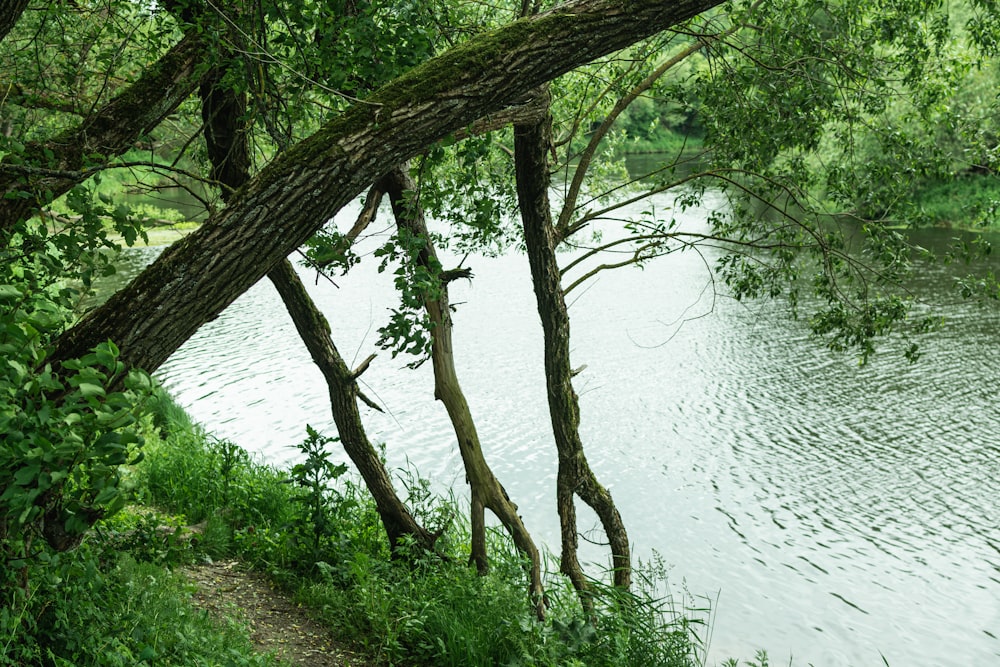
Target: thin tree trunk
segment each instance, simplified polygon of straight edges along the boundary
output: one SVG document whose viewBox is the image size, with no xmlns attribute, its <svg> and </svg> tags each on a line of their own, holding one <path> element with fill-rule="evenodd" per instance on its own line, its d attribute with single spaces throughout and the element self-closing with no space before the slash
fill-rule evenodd
<svg viewBox="0 0 1000 667">
<path fill-rule="evenodd" d="M 31 0 L 5 0 L 2 7 L 0 7 L 0 41 L 2 41 L 13 28 Z"/>
<path fill-rule="evenodd" d="M 285 260 L 272 269 L 268 276 L 277 289 L 302 339 L 327 382 L 333 415 L 343 447 L 361 474 L 376 503 L 377 508 L 391 545 L 397 547 L 404 536 L 412 536 L 420 546 L 431 550 L 437 537 L 418 523 L 395 493 L 390 477 L 377 452 L 367 437 L 357 405 L 359 394 L 357 379 L 361 371 L 352 371 L 341 357 L 330 336 L 329 324 L 310 298 L 290 262 Z"/>
<path fill-rule="evenodd" d="M 489 508 L 509 532 L 517 548 L 530 559 L 530 595 L 540 619 L 544 616 L 544 608 L 540 554 L 517 512 L 517 507 L 510 499 L 485 460 L 476 426 L 455 369 L 452 339 L 452 323 L 447 282 L 443 280 L 437 296 L 425 296 L 424 305 L 432 327 L 432 359 L 435 381 L 435 397 L 444 404 L 455 431 L 471 491 L 472 560 L 482 574 L 488 570 L 488 556 L 486 548 L 484 511 Z M 425 240 L 425 247 L 420 253 L 417 261 L 426 268 L 438 267 L 436 253 L 427 230 L 422 211 L 405 193 L 415 193 L 417 186 L 404 168 L 396 168 L 378 183 L 389 197 L 398 226 Z"/>
<path fill-rule="evenodd" d="M 418 523 L 396 494 L 387 471 L 365 432 L 357 404 L 359 393 L 357 379 L 366 366 L 352 372 L 343 360 L 332 340 L 329 324 L 308 294 L 289 261 L 285 258 L 267 274 L 280 295 L 302 340 L 327 382 L 332 412 L 344 449 L 361 474 L 373 498 L 393 550 L 404 536 L 411 535 L 421 547 L 431 549 L 437 537 Z M 248 126 L 245 95 L 223 85 L 225 69 L 217 66 L 207 74 L 200 89 L 206 146 L 211 161 L 213 178 L 227 187 L 222 196 L 228 202 L 234 193 L 249 180 Z"/>
<path fill-rule="evenodd" d="M 558 452 L 557 503 L 561 526 L 561 569 L 570 579 L 588 607 L 587 583 L 577 556 L 578 534 L 573 496 L 577 495 L 597 513 L 610 545 L 615 585 L 626 588 L 630 585 L 631 573 L 629 541 L 623 522 L 610 494 L 598 481 L 588 464 L 579 432 L 580 415 L 578 398 L 572 386 L 573 371 L 570 361 L 570 323 L 562 289 L 560 272 L 555 252 L 557 242 L 552 222 L 548 196 L 549 176 L 547 157 L 551 143 L 551 116 L 536 124 L 515 126 L 515 154 L 517 189 L 526 246 L 544 338 L 544 358 L 548 401 L 554 436 Z"/>
</svg>

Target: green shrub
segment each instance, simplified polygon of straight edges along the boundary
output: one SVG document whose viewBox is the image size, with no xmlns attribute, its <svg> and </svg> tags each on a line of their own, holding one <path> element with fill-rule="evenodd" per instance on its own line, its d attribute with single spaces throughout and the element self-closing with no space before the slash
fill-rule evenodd
<svg viewBox="0 0 1000 667">
<path fill-rule="evenodd" d="M 918 190 L 914 199 L 914 205 L 918 212 L 918 223 L 925 225 L 944 226 L 966 228 L 996 227 L 1000 221 L 1000 179 L 992 175 L 966 175 L 943 181 L 934 182 L 925 185 Z"/>
<path fill-rule="evenodd" d="M 165 393 L 157 397 L 153 423 L 159 429 L 159 436 L 151 439 L 143 462 L 135 468 L 136 493 L 139 500 L 185 516 L 189 523 L 196 524 L 222 513 L 233 528 L 244 528 L 258 525 L 279 526 L 289 523 L 294 513 L 290 500 L 292 496 L 287 475 L 270 466 L 254 462 L 245 451 L 230 442 L 213 438 L 191 423 L 190 418 Z"/>
<path fill-rule="evenodd" d="M 26 593 L 22 587 L 3 588 L 0 610 L 0 666 L 47 665 L 62 667 L 112 667 L 145 664 L 188 666 L 261 666 L 278 664 L 276 660 L 255 653 L 245 628 L 233 623 L 220 623 L 192 607 L 182 579 L 157 565 L 140 562 L 127 553 L 119 553 L 95 537 L 72 552 L 48 554 L 29 564 L 25 573 L 31 589 Z"/>
</svg>

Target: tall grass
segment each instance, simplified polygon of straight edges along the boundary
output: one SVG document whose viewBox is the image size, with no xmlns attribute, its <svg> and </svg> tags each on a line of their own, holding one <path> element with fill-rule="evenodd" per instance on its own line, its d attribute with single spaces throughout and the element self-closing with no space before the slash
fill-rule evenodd
<svg viewBox="0 0 1000 667">
<path fill-rule="evenodd" d="M 106 547 L 98 533 L 73 552 L 46 555 L 27 567 L 28 589 L 7 589 L 0 593 L 0 665 L 21 667 L 31 665 L 62 667 L 121 667 L 143 664 L 189 666 L 266 667 L 280 664 L 276 659 L 255 652 L 245 627 L 232 622 L 221 622 L 190 606 L 188 589 L 180 577 L 159 564 L 141 562 L 130 554 Z"/>
<path fill-rule="evenodd" d="M 630 594 L 593 582 L 597 613 L 592 619 L 585 616 L 569 583 L 560 575 L 548 575 L 549 615 L 544 623 L 537 622 L 527 594 L 523 562 L 505 534 L 491 533 L 491 573 L 480 577 L 468 564 L 468 526 L 453 519 L 439 543 L 441 552 L 432 555 L 412 548 L 401 558 L 391 558 L 373 501 L 361 484 L 347 476 L 331 479 L 325 490 L 322 540 L 316 542 L 315 501 L 304 497 L 313 488 L 293 483 L 294 471 L 281 471 L 255 461 L 231 444 L 211 439 L 168 400 L 163 400 L 154 421 L 161 434 L 159 442 L 148 446 L 145 459 L 136 470 L 137 493 L 141 498 L 195 522 L 205 520 L 221 538 L 208 541 L 217 553 L 236 554 L 275 575 L 342 638 L 361 646 L 379 662 L 415 665 L 522 665 L 655 666 L 684 667 L 697 664 L 697 624 L 654 593 L 655 581 Z M 462 516 L 453 499 L 428 499 L 428 486 L 412 475 L 405 481 L 423 506 L 422 513 L 438 518 Z"/>
</svg>

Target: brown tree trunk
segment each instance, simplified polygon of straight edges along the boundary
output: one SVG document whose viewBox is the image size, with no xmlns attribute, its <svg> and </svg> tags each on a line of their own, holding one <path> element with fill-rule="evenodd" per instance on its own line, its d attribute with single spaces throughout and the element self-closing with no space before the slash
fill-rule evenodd
<svg viewBox="0 0 1000 667">
<path fill-rule="evenodd" d="M 588 586 L 577 556 L 578 534 L 573 496 L 577 495 L 597 513 L 611 548 L 614 584 L 627 589 L 631 579 L 630 548 L 624 524 L 609 492 L 598 482 L 587 461 L 579 433 L 580 416 L 578 398 L 572 386 L 573 373 L 570 361 L 570 323 L 562 289 L 560 272 L 555 252 L 557 242 L 552 222 L 548 195 L 549 175 L 547 157 L 551 144 L 551 115 L 545 120 L 535 124 L 515 126 L 515 158 L 518 199 L 523 223 L 525 241 L 544 338 L 544 359 L 548 400 L 553 431 L 558 453 L 557 504 L 561 527 L 561 569 L 571 579 L 585 605 L 589 604 L 586 593 Z"/>
<path fill-rule="evenodd" d="M 718 4 L 719 0 L 683 0 L 667 3 L 657 0 L 579 0 L 477 37 L 409 71 L 276 159 L 240 191 L 233 204 L 167 251 L 132 282 L 59 338 L 51 357 L 53 362 L 80 357 L 102 341 L 112 340 L 119 346 L 123 365 L 154 371 L 204 323 L 215 318 L 222 310 L 304 242 L 337 211 L 377 178 L 425 149 L 429 145 L 524 96 L 533 89 L 579 65 L 622 48 Z"/>
<path fill-rule="evenodd" d="M 0 41 L 2 41 L 13 28 L 31 0 L 6 0 L 0 8 Z"/>
<path fill-rule="evenodd" d="M 191 31 L 159 60 L 144 71 L 140 78 L 105 105 L 71 128 L 44 142 L 30 142 L 26 145 L 21 164 L 0 163 L 0 247 L 6 244 L 4 236 L 14 225 L 38 211 L 52 197 L 58 197 L 86 179 L 92 172 L 84 172 L 85 162 L 94 160 L 96 155 L 105 162 L 133 147 L 136 140 L 153 129 L 193 93 L 198 84 L 197 66 L 204 51 L 203 42 L 195 31 Z"/>
<path fill-rule="evenodd" d="M 473 417 L 457 376 L 452 340 L 452 323 L 447 282 L 442 282 L 440 292 L 424 299 L 425 310 L 431 322 L 432 346 L 431 354 L 435 380 L 435 397 L 443 403 L 448 413 L 456 435 L 471 491 L 472 560 L 482 574 L 488 570 L 488 556 L 486 548 L 484 511 L 489 508 L 509 532 L 517 548 L 530 559 L 530 595 L 540 619 L 544 616 L 544 609 L 540 554 L 517 512 L 517 507 L 510 499 L 485 460 Z M 379 186 L 389 196 L 398 227 L 424 240 L 426 244 L 417 261 L 425 268 L 439 267 L 421 209 L 406 194 L 416 193 L 416 185 L 404 167 L 395 169 L 379 181 Z"/>
<path fill-rule="evenodd" d="M 368 440 L 357 405 L 359 394 L 357 379 L 362 370 L 352 372 L 343 360 L 332 340 L 329 324 L 308 294 L 289 261 L 285 259 L 277 264 L 268 275 L 281 297 L 302 340 L 327 382 L 332 412 L 344 449 L 361 474 L 374 500 L 393 551 L 404 536 L 411 535 L 421 547 L 432 549 L 436 537 L 418 523 L 395 493 L 390 477 L 375 449 Z M 250 163 L 245 95 L 222 84 L 226 69 L 217 66 L 207 74 L 200 89 L 206 146 L 211 161 L 213 178 L 228 188 L 222 195 L 228 203 L 236 192 L 249 178 Z"/>
<path fill-rule="evenodd" d="M 361 474 L 376 503 L 377 508 L 391 545 L 397 546 L 403 536 L 410 535 L 424 548 L 431 549 L 437 537 L 419 524 L 396 494 L 389 476 L 376 450 L 368 440 L 357 405 L 358 393 L 357 378 L 360 372 L 349 369 L 331 339 L 329 324 L 313 303 L 289 261 L 285 260 L 277 265 L 268 275 L 278 291 L 303 341 L 327 382 L 332 410 L 343 447 Z"/>
</svg>

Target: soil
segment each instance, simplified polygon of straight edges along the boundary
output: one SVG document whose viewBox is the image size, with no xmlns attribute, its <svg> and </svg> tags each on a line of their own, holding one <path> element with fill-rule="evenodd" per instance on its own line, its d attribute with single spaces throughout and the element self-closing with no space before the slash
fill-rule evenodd
<svg viewBox="0 0 1000 667">
<path fill-rule="evenodd" d="M 330 631 L 315 621 L 285 593 L 278 589 L 259 573 L 247 570 L 238 560 L 185 567 L 182 572 L 198 588 L 193 598 L 194 604 L 217 616 L 238 619 L 246 623 L 251 631 L 251 638 L 259 652 L 272 653 L 290 664 L 314 667 L 361 667 L 373 664 L 332 639 Z"/>
</svg>

